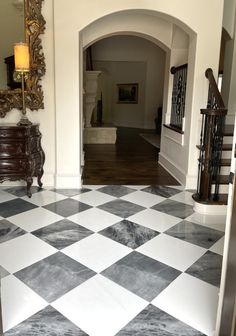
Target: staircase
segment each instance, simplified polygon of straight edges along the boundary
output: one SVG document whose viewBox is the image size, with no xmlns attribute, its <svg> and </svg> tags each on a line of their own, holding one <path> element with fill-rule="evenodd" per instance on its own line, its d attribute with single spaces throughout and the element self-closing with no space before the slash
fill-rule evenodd
<svg viewBox="0 0 236 336">
<path fill-rule="evenodd" d="M 229 181 L 233 141 L 234 125 L 225 125 L 225 117 L 227 113 L 224 103 L 219 91 L 211 69 L 207 69 L 206 76 L 209 81 L 209 92 L 207 108 L 205 109 L 201 109 L 202 119 L 202 125 L 200 139 L 200 145 L 196 146 L 199 150 L 198 179 L 197 193 L 192 196 L 195 202 L 205 205 L 227 205 Z"/>
</svg>

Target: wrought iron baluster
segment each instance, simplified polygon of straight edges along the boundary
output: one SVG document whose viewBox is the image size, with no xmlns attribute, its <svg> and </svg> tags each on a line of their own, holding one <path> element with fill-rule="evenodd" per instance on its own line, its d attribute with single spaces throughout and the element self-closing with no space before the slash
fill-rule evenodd
<svg viewBox="0 0 236 336">
<path fill-rule="evenodd" d="M 173 67 L 170 72 L 174 75 L 173 86 L 172 95 L 172 99 L 171 116 L 170 125 L 180 130 L 182 130 L 183 126 L 183 121 L 185 109 L 186 84 L 187 82 L 187 64 L 177 67 Z"/>
</svg>

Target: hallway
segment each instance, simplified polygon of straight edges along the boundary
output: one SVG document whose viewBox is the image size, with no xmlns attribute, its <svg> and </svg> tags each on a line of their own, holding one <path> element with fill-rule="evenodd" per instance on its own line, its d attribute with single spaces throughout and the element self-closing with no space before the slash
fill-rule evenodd
<svg viewBox="0 0 236 336">
<path fill-rule="evenodd" d="M 212 336 L 215 323 L 222 260 L 225 218 L 220 216 L 201 217 L 193 212 L 191 192 L 182 190 L 179 186 L 167 187 L 155 186 L 98 186 L 87 185 L 82 189 L 73 190 L 58 189 L 38 191 L 36 187 L 32 187 L 33 195 L 31 199 L 25 196 L 25 189 L 20 187 L 0 189 L 0 213 L 1 219 L 0 242 L 0 263 L 2 312 L 5 336 L 54 336 L 83 336 L 134 336 L 165 336 Z"/>
<path fill-rule="evenodd" d="M 117 129 L 117 141 L 115 145 L 85 145 L 85 165 L 83 175 L 83 184 L 102 184 L 120 185 L 124 184 L 131 185 L 180 185 L 177 181 L 161 166 L 157 162 L 159 150 L 143 139 L 140 135 L 140 133 L 153 133 L 155 130 L 147 130 L 131 128 L 126 128 L 122 127 Z"/>
</svg>

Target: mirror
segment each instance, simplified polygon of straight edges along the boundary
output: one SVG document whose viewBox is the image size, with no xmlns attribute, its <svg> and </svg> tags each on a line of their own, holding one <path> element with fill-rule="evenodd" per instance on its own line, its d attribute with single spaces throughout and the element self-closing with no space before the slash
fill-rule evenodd
<svg viewBox="0 0 236 336">
<path fill-rule="evenodd" d="M 43 100 L 43 94 L 40 82 L 42 77 L 45 73 L 45 62 L 40 35 L 44 33 L 45 27 L 45 21 L 41 12 L 43 0 L 0 0 L 0 117 L 5 117 L 6 113 L 14 108 L 22 110 L 22 102 L 21 85 L 14 80 L 14 63 L 13 48 L 14 44 L 21 41 L 25 41 L 29 44 L 30 56 L 30 72 L 25 84 L 26 88 L 26 107 L 32 110 L 37 110 L 44 107 Z"/>
</svg>

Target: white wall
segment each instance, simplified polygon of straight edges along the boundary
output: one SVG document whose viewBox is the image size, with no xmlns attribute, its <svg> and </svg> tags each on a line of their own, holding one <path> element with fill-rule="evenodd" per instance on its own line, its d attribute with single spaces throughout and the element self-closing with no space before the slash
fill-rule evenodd
<svg viewBox="0 0 236 336">
<path fill-rule="evenodd" d="M 42 35 L 43 48 L 46 62 L 46 74 L 43 78 L 42 82 L 44 97 L 45 109 L 31 112 L 27 111 L 28 116 L 31 121 L 40 124 L 40 128 L 42 135 L 42 145 L 46 155 L 46 159 L 44 167 L 44 175 L 42 180 L 44 185 L 49 186 L 55 186 L 55 175 L 57 174 L 56 161 L 56 145 L 55 147 L 56 130 L 55 125 L 56 121 L 55 104 L 54 69 L 54 36 L 53 13 L 53 0 L 48 0 L 43 3 L 43 15 L 46 21 L 46 30 L 44 35 Z M 1 123 L 15 123 L 19 121 L 21 112 L 15 109 L 10 111 L 5 118 L 0 120 Z M 11 184 L 11 182 L 7 182 L 4 184 Z"/>
<path fill-rule="evenodd" d="M 210 66 L 217 72 L 219 58 L 221 27 L 223 11 L 223 4 L 221 0 L 212 0 L 206 1 L 190 0 L 161 0 L 139 1 L 127 0 L 123 2 L 112 2 L 108 0 L 93 1 L 92 7 L 87 3 L 75 0 L 70 0 L 70 7 L 62 0 L 56 0 L 55 5 L 55 22 L 56 90 L 58 126 L 57 131 L 58 146 L 57 153 L 58 167 L 68 175 L 78 171 L 79 154 L 79 148 L 76 143 L 80 129 L 78 118 L 81 95 L 78 95 L 79 83 L 78 61 L 79 57 L 79 40 L 83 36 L 78 34 L 87 26 L 103 16 L 106 24 L 102 31 L 96 31 L 98 36 L 106 30 L 108 36 L 113 29 L 112 16 L 107 22 L 105 16 L 113 13 L 120 12 L 119 31 L 124 30 L 130 34 L 131 28 L 123 27 L 123 23 L 128 21 L 127 16 L 132 16 L 132 12 L 126 12 L 132 10 L 139 14 L 145 9 L 145 14 L 150 16 L 152 22 L 157 18 L 178 25 L 191 35 L 190 44 L 195 35 L 197 38 L 195 57 L 190 60 L 192 69 L 189 86 L 189 93 L 192 98 L 188 99 L 186 107 L 190 115 L 188 128 L 192 138 L 188 143 L 185 150 L 180 149 L 175 154 L 180 160 L 180 165 L 183 183 L 192 179 L 195 184 L 197 173 L 197 165 L 195 159 L 196 152 L 195 148 L 199 135 L 196 126 L 199 120 L 200 108 L 205 107 L 207 99 L 207 81 L 204 74 L 206 68 Z M 61 140 L 64 136 L 66 142 L 74 143 L 73 153 L 77 156 L 72 159 Z M 155 38 L 158 33 L 158 25 L 153 25 L 152 37 Z M 140 21 L 136 21 L 137 31 L 142 24 Z M 68 112 L 67 118 L 63 117 L 66 108 Z M 65 131 L 72 128 L 69 137 Z M 214 17 L 213 21 L 208 17 Z"/>
<path fill-rule="evenodd" d="M 196 128 L 199 118 L 199 109 L 205 106 L 207 99 L 207 81 L 204 75 L 205 69 L 210 66 L 217 73 L 219 57 L 221 28 L 223 9 L 223 2 L 219 0 L 161 0 L 142 0 L 138 1 L 128 0 L 118 2 L 107 0 L 82 1 L 74 0 L 67 2 L 63 0 L 48 0 L 43 2 L 43 13 L 47 22 L 46 32 L 43 38 L 47 67 L 47 73 L 42 83 L 45 94 L 45 110 L 36 112 L 30 113 L 31 120 L 40 122 L 43 135 L 43 145 L 46 153 L 45 174 L 43 181 L 47 184 L 54 183 L 54 173 L 56 186 L 80 187 L 81 181 L 80 161 L 81 155 L 81 120 L 82 90 L 81 83 L 82 73 L 81 69 L 82 59 L 81 47 L 85 45 L 83 32 L 85 27 L 89 26 L 91 34 L 98 37 L 104 37 L 104 31 L 108 36 L 112 31 L 144 35 L 153 41 L 162 44 L 167 51 L 171 49 L 172 40 L 173 24 L 178 25 L 190 35 L 190 46 L 196 40 L 196 51 L 191 56 L 191 74 L 189 88 L 190 97 L 186 106 L 191 116 L 188 127 L 191 135 L 188 146 L 184 152 L 180 149 L 174 157 L 181 157 L 181 168 L 186 179 L 189 175 L 196 176 L 195 148 L 198 136 Z M 11 111 L 2 122 L 16 122 L 19 118 L 19 111 Z M 89 25 L 99 19 L 103 27 L 94 31 L 94 27 Z M 214 16 L 214 21 L 208 18 Z M 139 19 L 144 17 L 144 21 Z"/>
<path fill-rule="evenodd" d="M 165 62 L 165 52 L 154 44 L 145 39 L 134 36 L 115 36 L 113 37 L 104 39 L 98 42 L 93 45 L 93 57 L 96 70 L 103 70 L 103 81 L 110 81 L 109 85 L 103 83 L 106 87 L 103 92 L 104 106 L 104 122 L 111 122 L 118 126 L 126 126 L 133 127 L 154 129 L 155 125 L 154 121 L 157 112 L 157 108 L 163 104 L 163 90 Z M 120 83 L 139 83 L 139 95 L 138 104 L 117 104 L 117 89 L 116 84 Z"/>
<path fill-rule="evenodd" d="M 114 61 L 94 61 L 95 70 L 103 70 L 100 79 L 103 96 L 103 122 L 117 126 L 143 128 L 144 126 L 145 104 L 146 75 L 147 71 L 147 66 L 145 62 Z M 117 84 L 123 84 L 126 83 L 138 83 L 138 104 L 118 104 L 118 91 Z"/>
<path fill-rule="evenodd" d="M 223 22 L 223 26 L 231 38 L 235 37 L 234 36 L 235 28 L 235 19 L 236 1 L 234 0 L 224 0 L 224 9 Z"/>
<path fill-rule="evenodd" d="M 13 0 L 1 0 L 0 3 L 0 90 L 7 88 L 7 78 L 6 65 L 4 61 L 4 58 L 8 57 L 13 55 L 13 47 L 15 43 L 24 41 L 24 29 L 23 12 L 19 11 L 16 7 L 13 6 Z"/>
</svg>

